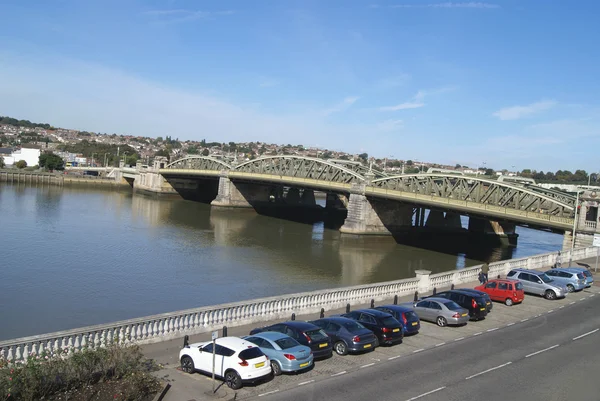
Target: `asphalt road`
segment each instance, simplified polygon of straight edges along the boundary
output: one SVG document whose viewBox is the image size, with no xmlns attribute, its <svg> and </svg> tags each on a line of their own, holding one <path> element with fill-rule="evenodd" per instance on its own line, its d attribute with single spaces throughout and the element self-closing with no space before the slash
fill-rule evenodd
<svg viewBox="0 0 600 401">
<path fill-rule="evenodd" d="M 346 373 L 342 371 L 335 376 L 322 380 L 300 383 L 293 389 L 260 395 L 261 400 L 367 400 L 472 401 L 538 400 L 551 401 L 558 400 L 596 401 L 600 399 L 600 383 L 597 370 L 600 364 L 600 295 L 585 300 L 569 307 L 553 311 L 540 317 L 472 337 L 451 342 L 442 346 L 370 365 L 356 371 Z"/>
</svg>

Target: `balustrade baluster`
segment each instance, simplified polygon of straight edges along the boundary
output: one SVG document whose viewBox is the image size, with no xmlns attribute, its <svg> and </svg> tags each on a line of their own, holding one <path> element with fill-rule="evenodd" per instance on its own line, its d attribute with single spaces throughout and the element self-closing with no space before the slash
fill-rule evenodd
<svg viewBox="0 0 600 401">
<path fill-rule="evenodd" d="M 136 330 L 136 334 L 135 339 L 137 341 L 141 339 L 142 339 L 142 325 L 143 324 L 139 323 L 135 326 L 137 326 Z"/>
<path fill-rule="evenodd" d="M 75 343 L 74 341 L 75 352 L 80 351 L 81 343 L 80 345 L 79 335 L 75 335 Z"/>
<path fill-rule="evenodd" d="M 15 358 L 15 346 L 9 346 L 7 352 L 6 360 L 9 361 L 13 361 Z"/>
<path fill-rule="evenodd" d="M 15 359 L 16 361 L 20 361 L 22 358 L 21 345 L 17 345 L 15 348 Z"/>
<path fill-rule="evenodd" d="M 113 328 L 111 328 L 107 330 L 107 344 L 108 346 L 112 346 L 113 344 L 113 332 L 115 329 Z"/>
</svg>

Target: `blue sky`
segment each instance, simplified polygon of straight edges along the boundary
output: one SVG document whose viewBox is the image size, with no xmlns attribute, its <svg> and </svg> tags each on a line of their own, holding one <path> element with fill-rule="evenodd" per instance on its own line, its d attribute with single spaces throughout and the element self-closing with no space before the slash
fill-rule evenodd
<svg viewBox="0 0 600 401">
<path fill-rule="evenodd" d="M 598 48 L 600 3 L 589 1 L 516 0 L 481 2 L 341 0 L 266 1 L 150 0 L 5 0 L 0 6 L 0 114 L 46 122 L 59 126 L 105 132 L 216 141 L 261 141 L 298 144 L 396 158 L 487 167 L 548 170 L 583 168 L 591 172 L 600 170 L 596 154 L 600 140 L 600 89 Z"/>
</svg>

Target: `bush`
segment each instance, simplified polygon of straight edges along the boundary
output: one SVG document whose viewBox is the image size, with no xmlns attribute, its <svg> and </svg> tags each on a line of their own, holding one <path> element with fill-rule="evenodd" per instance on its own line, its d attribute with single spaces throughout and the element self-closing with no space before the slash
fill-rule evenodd
<svg viewBox="0 0 600 401">
<path fill-rule="evenodd" d="M 13 400 L 51 400 L 60 394 L 68 394 L 69 400 L 86 399 L 90 395 L 111 394 L 111 398 L 122 400 L 145 400 L 160 390 L 160 382 L 148 372 L 155 369 L 153 362 L 145 361 L 139 347 L 135 345 L 126 346 L 114 344 L 105 348 L 81 350 L 69 356 L 67 350 L 52 354 L 30 355 L 27 360 L 10 363 L 0 360 L 0 399 Z"/>
</svg>

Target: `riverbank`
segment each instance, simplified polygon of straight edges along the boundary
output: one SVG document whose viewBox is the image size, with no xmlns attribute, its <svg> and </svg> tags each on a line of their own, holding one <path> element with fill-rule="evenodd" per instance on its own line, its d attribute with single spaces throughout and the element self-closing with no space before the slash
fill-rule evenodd
<svg viewBox="0 0 600 401">
<path fill-rule="evenodd" d="M 47 185 L 63 186 L 74 185 L 114 189 L 123 189 L 132 187 L 127 182 L 117 181 L 115 179 L 102 177 L 78 175 L 59 173 L 19 170 L 9 169 L 2 169 L 0 172 L 0 183 L 4 182 L 14 184 Z"/>
</svg>

